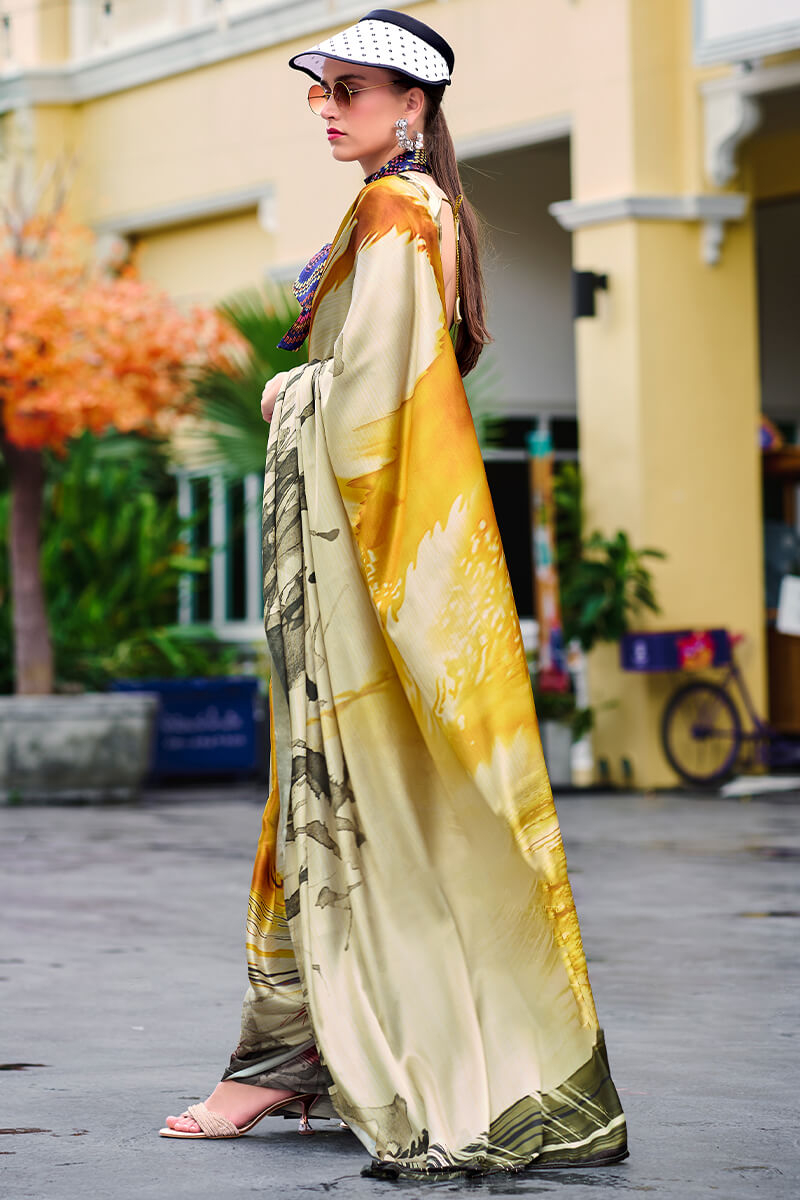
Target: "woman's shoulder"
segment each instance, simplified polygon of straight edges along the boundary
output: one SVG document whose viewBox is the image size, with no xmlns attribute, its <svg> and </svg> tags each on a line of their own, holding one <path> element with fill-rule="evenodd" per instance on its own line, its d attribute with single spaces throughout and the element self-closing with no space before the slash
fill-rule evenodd
<svg viewBox="0 0 800 1200">
<path fill-rule="evenodd" d="M 432 179 L 417 172 L 401 174 L 386 176 L 365 185 L 356 198 L 354 214 L 359 224 L 374 221 L 380 223 L 385 219 L 402 213 L 409 221 L 430 219 L 435 223 L 444 194 Z"/>
</svg>

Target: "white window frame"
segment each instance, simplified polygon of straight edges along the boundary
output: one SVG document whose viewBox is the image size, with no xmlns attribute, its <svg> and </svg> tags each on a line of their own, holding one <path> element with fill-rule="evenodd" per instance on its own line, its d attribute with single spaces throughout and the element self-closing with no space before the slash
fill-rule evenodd
<svg viewBox="0 0 800 1200">
<path fill-rule="evenodd" d="M 228 612 L 229 577 L 232 566 L 228 543 L 227 488 L 234 482 L 220 473 L 181 470 L 176 472 L 179 515 L 187 519 L 192 516 L 192 482 L 202 479 L 209 481 L 210 494 L 209 539 L 212 550 L 210 573 L 210 618 L 206 623 L 193 620 L 193 576 L 187 573 L 180 578 L 178 604 L 178 623 L 184 625 L 197 623 L 209 625 L 222 641 L 247 643 L 264 637 L 263 614 L 261 539 L 261 501 L 263 489 L 263 476 L 258 473 L 249 474 L 240 482 L 244 490 L 245 592 L 245 619 L 229 619 Z"/>
</svg>

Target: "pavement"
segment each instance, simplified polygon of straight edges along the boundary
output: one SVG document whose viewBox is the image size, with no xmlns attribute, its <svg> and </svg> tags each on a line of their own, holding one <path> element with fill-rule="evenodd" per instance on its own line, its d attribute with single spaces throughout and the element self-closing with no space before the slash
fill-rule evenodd
<svg viewBox="0 0 800 1200">
<path fill-rule="evenodd" d="M 298 1139 L 293 1122 L 268 1118 L 240 1141 L 182 1143 L 155 1135 L 164 1117 L 209 1094 L 235 1042 L 245 978 L 243 919 L 263 800 L 260 788 L 218 783 L 212 788 L 151 791 L 138 804 L 100 807 L 9 807 L 0 809 L 0 900 L 4 929 L 0 949 L 0 1068 L 0 1188 L 6 1200 L 162 1200 L 172 1197 L 212 1200 L 256 1194 L 280 1198 L 402 1196 L 403 1200 L 443 1193 L 501 1197 L 551 1196 L 597 1200 L 634 1193 L 685 1200 L 800 1196 L 797 1087 L 798 1078 L 800 791 L 729 799 L 678 794 L 567 794 L 557 802 L 597 1005 L 606 1034 L 613 1074 L 628 1114 L 631 1158 L 615 1167 L 541 1171 L 460 1183 L 392 1183 L 359 1177 L 367 1156 L 352 1134 L 320 1121 L 316 1137 Z"/>
</svg>

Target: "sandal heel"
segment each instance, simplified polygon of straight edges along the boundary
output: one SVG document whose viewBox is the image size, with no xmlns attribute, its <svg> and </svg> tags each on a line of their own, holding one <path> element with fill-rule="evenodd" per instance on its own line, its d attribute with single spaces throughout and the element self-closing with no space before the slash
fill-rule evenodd
<svg viewBox="0 0 800 1200">
<path fill-rule="evenodd" d="M 309 1112 L 311 1107 L 317 1098 L 316 1096 L 313 1097 L 303 1097 L 300 1101 L 302 1112 L 298 1128 L 298 1134 L 303 1135 L 311 1135 L 315 1132 L 311 1126 L 309 1120 Z"/>
</svg>

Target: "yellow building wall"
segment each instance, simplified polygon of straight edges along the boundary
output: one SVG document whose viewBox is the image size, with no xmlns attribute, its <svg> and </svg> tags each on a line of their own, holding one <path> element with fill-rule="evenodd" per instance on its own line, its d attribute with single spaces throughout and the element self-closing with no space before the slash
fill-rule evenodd
<svg viewBox="0 0 800 1200">
<path fill-rule="evenodd" d="M 271 257 L 272 238 L 260 228 L 254 211 L 147 233 L 137 240 L 135 246 L 136 263 L 141 274 L 169 292 L 180 304 L 213 304 L 235 292 L 261 283 L 259 265 Z"/>
</svg>

